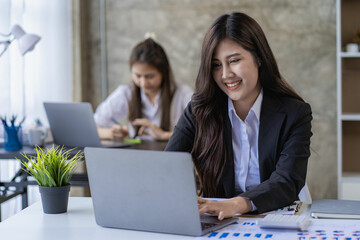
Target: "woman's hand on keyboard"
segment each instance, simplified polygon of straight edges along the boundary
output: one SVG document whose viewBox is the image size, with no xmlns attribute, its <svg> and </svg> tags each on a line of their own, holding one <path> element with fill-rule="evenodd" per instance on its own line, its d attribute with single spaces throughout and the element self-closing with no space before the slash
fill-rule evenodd
<svg viewBox="0 0 360 240">
<path fill-rule="evenodd" d="M 198 197 L 198 201 L 199 211 L 200 215 L 207 213 L 217 215 L 219 220 L 224 220 L 222 219 L 232 217 L 237 214 L 241 214 L 249 212 L 252 210 L 252 206 L 250 200 L 242 197 L 236 197 L 221 201 L 218 201 L 208 200 Z"/>
</svg>

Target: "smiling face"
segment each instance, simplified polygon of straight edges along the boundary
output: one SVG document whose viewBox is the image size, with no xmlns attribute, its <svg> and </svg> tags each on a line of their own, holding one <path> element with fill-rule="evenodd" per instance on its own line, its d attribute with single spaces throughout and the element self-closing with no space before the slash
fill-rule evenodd
<svg viewBox="0 0 360 240">
<path fill-rule="evenodd" d="M 154 98 L 160 89 L 162 81 L 162 75 L 156 68 L 151 65 L 144 63 L 139 63 L 137 62 L 132 65 L 131 70 L 132 77 L 135 84 L 137 86 L 142 89 L 149 98 L 151 100 Z"/>
<path fill-rule="evenodd" d="M 249 111 L 260 92 L 261 86 L 258 77 L 258 69 L 259 67 L 256 60 L 252 54 L 237 43 L 228 39 L 224 39 L 215 48 L 212 60 L 212 71 L 213 77 L 219 87 L 233 102 L 235 109 L 239 108 Z"/>
</svg>

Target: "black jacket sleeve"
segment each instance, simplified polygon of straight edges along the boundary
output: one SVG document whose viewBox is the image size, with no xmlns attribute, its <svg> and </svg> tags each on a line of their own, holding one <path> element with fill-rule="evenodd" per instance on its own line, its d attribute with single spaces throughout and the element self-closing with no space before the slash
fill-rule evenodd
<svg viewBox="0 0 360 240">
<path fill-rule="evenodd" d="M 192 148 L 193 148 L 196 129 L 195 125 L 196 125 L 195 117 L 192 113 L 192 107 L 191 100 L 184 111 L 175 127 L 172 135 L 165 149 L 165 151 L 174 151 L 187 152 L 191 152 Z"/>
<path fill-rule="evenodd" d="M 310 155 L 310 138 L 312 135 L 311 128 L 312 112 L 309 104 L 301 103 L 301 106 L 297 105 L 296 109 L 291 111 L 288 109 L 286 110 L 292 114 L 287 114 L 276 136 L 274 136 L 273 141 L 259 142 L 259 145 L 262 144 L 269 146 L 268 148 L 261 146 L 258 147 L 265 150 L 259 152 L 259 164 L 261 180 L 260 184 L 249 191 L 240 194 L 240 196 L 246 197 L 252 200 L 260 213 L 279 208 L 291 204 L 294 200 L 298 199 L 298 195 L 305 182 L 307 169 L 308 159 Z M 276 149 L 272 151 L 268 151 L 271 147 Z"/>
</svg>

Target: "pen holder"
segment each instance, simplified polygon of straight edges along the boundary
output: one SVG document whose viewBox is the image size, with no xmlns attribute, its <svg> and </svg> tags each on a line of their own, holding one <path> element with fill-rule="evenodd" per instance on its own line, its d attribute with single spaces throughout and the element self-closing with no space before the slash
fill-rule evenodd
<svg viewBox="0 0 360 240">
<path fill-rule="evenodd" d="M 4 126 L 4 149 L 8 151 L 16 151 L 22 149 L 23 146 L 22 141 L 22 129 L 21 127 L 9 126 Z"/>
</svg>

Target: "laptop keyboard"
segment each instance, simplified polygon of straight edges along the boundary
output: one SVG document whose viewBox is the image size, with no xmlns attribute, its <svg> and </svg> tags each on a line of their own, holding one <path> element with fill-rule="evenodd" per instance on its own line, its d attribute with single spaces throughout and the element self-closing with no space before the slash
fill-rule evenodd
<svg viewBox="0 0 360 240">
<path fill-rule="evenodd" d="M 205 230 L 214 226 L 219 225 L 216 223 L 211 223 L 201 222 L 201 226 L 202 230 Z"/>
</svg>

